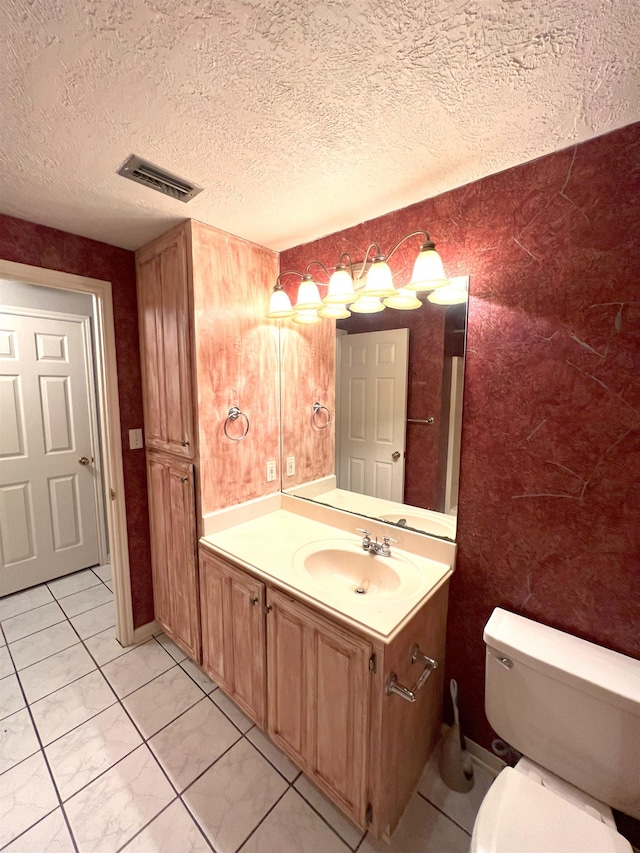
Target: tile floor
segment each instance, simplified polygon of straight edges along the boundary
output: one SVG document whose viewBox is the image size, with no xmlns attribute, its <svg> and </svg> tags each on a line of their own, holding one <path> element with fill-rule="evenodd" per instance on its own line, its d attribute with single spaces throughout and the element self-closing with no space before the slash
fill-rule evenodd
<svg viewBox="0 0 640 853">
<path fill-rule="evenodd" d="M 0 600 L 0 849 L 9 853 L 202 853 L 334 853 L 467 853 L 476 810 L 493 777 L 483 766 L 476 766 L 476 784 L 470 795 L 455 794 L 445 787 L 437 774 L 437 761 L 430 762 L 389 846 L 368 837 L 347 820 L 197 667 L 163 633 L 134 648 L 123 649 L 114 638 L 115 612 L 111 594 L 109 566 L 77 573 Z"/>
</svg>

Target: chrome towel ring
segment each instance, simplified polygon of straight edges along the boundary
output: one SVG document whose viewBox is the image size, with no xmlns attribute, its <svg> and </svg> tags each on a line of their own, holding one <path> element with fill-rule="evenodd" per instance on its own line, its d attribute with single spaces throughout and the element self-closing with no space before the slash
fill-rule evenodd
<svg viewBox="0 0 640 853">
<path fill-rule="evenodd" d="M 240 441 L 246 438 L 249 431 L 250 425 L 247 415 L 236 406 L 232 406 L 229 410 L 228 415 L 224 422 L 224 427 L 223 427 L 225 436 L 230 440 L 235 441 Z M 244 418 L 246 422 L 244 432 L 239 437 L 235 437 L 229 434 L 228 429 L 229 423 L 235 421 L 240 417 Z"/>
<path fill-rule="evenodd" d="M 327 407 L 322 405 L 318 402 L 314 402 L 313 406 L 312 423 L 315 428 L 319 430 L 325 429 L 330 423 L 331 419 L 331 415 Z M 327 414 L 325 416 L 318 414 L 323 411 Z M 319 423 L 318 418 L 319 417 L 323 419 Z"/>
</svg>

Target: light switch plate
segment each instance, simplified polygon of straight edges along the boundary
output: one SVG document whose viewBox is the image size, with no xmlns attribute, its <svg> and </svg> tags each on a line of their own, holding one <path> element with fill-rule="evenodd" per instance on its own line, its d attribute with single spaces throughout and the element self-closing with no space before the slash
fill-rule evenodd
<svg viewBox="0 0 640 853">
<path fill-rule="evenodd" d="M 266 482 L 274 482 L 276 479 L 276 460 L 268 460 L 266 464 Z"/>
<path fill-rule="evenodd" d="M 287 456 L 286 459 L 286 475 L 291 476 L 295 475 L 295 456 Z"/>
<path fill-rule="evenodd" d="M 129 439 L 130 449 L 139 449 L 143 447 L 143 434 L 142 429 L 129 429 Z"/>
</svg>

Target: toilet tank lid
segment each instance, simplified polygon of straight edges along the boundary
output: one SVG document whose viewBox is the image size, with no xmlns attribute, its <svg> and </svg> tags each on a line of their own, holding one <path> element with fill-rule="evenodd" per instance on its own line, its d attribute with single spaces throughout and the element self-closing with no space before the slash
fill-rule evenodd
<svg viewBox="0 0 640 853">
<path fill-rule="evenodd" d="M 586 692 L 634 713 L 640 715 L 640 661 L 581 639 L 500 608 L 495 608 L 484 630 L 484 641 L 488 647 Z"/>
</svg>

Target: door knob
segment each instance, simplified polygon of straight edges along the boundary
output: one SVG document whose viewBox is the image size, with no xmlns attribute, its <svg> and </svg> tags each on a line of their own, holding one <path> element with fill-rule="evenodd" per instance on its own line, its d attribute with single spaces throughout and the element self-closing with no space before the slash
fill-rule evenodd
<svg viewBox="0 0 640 853">
<path fill-rule="evenodd" d="M 83 456 L 78 460 L 81 465 L 89 465 L 90 461 L 88 457 L 84 456 Z"/>
<path fill-rule="evenodd" d="M 401 455 L 399 451 L 396 451 L 392 453 L 392 459 L 395 460 L 399 459 Z"/>
</svg>

